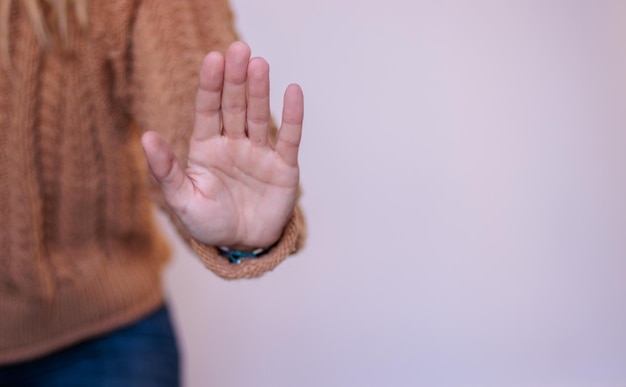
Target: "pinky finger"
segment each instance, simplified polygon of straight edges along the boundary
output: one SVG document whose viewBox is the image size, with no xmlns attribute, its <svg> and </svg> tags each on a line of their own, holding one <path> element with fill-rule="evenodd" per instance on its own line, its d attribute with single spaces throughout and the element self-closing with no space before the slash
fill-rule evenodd
<svg viewBox="0 0 626 387">
<path fill-rule="evenodd" d="M 287 87 L 284 96 L 284 102 L 281 126 L 278 132 L 278 136 L 276 146 L 276 153 L 290 165 L 296 166 L 298 163 L 298 152 L 302 134 L 302 129 L 304 106 L 304 99 L 302 89 L 296 84 L 292 84 Z"/>
</svg>

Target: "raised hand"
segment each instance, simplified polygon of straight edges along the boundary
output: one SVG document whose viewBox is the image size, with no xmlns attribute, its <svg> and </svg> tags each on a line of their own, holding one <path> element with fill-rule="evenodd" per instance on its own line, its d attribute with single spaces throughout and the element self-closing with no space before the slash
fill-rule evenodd
<svg viewBox="0 0 626 387">
<path fill-rule="evenodd" d="M 156 132 L 146 132 L 142 138 L 142 143 L 152 173 L 160 185 L 166 201 L 180 219 L 192 237 L 202 243 L 244 250 L 270 246 L 277 241 L 295 206 L 299 182 L 298 150 L 302 131 L 303 109 L 303 95 L 299 85 L 291 84 L 285 91 L 281 125 L 275 145 L 270 139 L 269 66 L 263 58 L 250 58 L 250 49 L 244 42 L 234 42 L 224 56 L 217 52 L 208 53 L 202 64 L 195 106 L 195 121 L 190 141 L 188 162 L 185 167 L 180 164 L 164 139 Z"/>
</svg>

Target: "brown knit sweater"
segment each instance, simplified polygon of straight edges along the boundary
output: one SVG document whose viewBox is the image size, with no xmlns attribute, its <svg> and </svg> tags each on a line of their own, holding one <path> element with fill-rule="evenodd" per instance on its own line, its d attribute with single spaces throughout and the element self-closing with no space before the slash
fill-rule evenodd
<svg viewBox="0 0 626 387">
<path fill-rule="evenodd" d="M 188 133 L 191 128 L 197 75 L 203 55 L 212 50 L 224 50 L 236 37 L 227 0 L 93 0 L 90 4 L 88 29 L 81 32 L 76 20 L 70 14 L 68 49 L 41 51 L 31 23 L 19 2 L 12 2 L 10 29 L 10 47 L 11 71 L 0 70 L 0 268 L 0 365 L 33 358 L 134 321 L 162 303 L 160 272 L 170 252 L 154 223 L 151 197 L 162 205 L 159 194 L 151 191 L 144 160 L 138 141 L 143 129 L 159 131 L 171 142 L 184 161 Z M 303 220 L 298 208 L 287 225 L 279 243 L 263 258 L 234 265 L 219 255 L 214 247 L 202 245 L 183 235 L 208 268 L 224 278 L 255 277 L 273 268 L 301 245 L 303 237 Z"/>
</svg>

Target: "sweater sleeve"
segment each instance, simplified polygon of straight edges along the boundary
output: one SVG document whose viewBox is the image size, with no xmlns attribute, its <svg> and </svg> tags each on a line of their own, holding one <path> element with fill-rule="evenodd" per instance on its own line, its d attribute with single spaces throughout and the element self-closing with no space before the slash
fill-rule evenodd
<svg viewBox="0 0 626 387">
<path fill-rule="evenodd" d="M 181 163 L 186 164 L 190 132 L 193 126 L 194 104 L 198 81 L 198 74 L 203 57 L 210 51 L 225 51 L 229 44 L 238 39 L 234 28 L 233 15 L 227 0 L 146 0 L 139 3 L 131 35 L 130 54 L 130 86 L 129 100 L 132 117 L 141 129 L 158 131 L 170 143 Z M 169 215 L 179 232 L 208 268 L 221 277 L 228 279 L 256 277 L 274 268 L 289 255 L 295 252 L 302 246 L 304 239 L 304 221 L 301 210 L 297 207 L 288 222 L 279 241 L 269 252 L 260 258 L 244 260 L 241 264 L 233 264 L 219 254 L 219 250 L 214 246 L 205 245 L 191 238 L 176 216 L 168 209 L 158 189 L 153 190 L 155 200 Z"/>
</svg>

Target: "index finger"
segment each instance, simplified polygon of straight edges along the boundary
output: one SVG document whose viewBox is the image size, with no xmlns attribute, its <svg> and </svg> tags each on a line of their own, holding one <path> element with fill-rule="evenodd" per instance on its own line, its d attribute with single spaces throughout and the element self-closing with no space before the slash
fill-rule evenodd
<svg viewBox="0 0 626 387">
<path fill-rule="evenodd" d="M 211 52 L 205 56 L 200 70 L 198 91 L 196 96 L 195 107 L 194 126 L 192 136 L 192 140 L 201 141 L 221 134 L 222 129 L 221 106 L 222 92 L 224 80 L 224 58 L 222 54 L 218 52 Z"/>
</svg>

